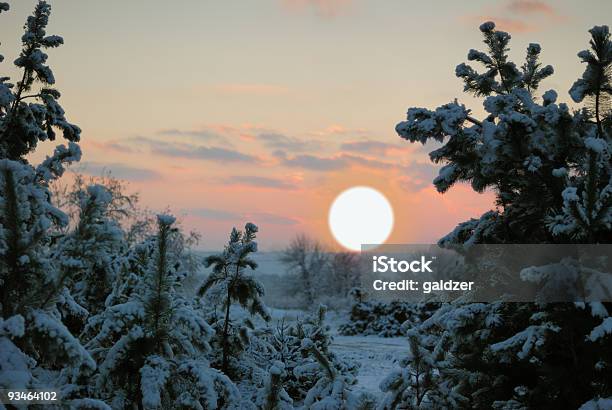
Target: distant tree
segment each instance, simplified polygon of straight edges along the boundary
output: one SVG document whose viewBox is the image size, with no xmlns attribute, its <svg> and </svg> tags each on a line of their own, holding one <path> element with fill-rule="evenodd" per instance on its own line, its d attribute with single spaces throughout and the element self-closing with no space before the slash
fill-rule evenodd
<svg viewBox="0 0 612 410">
<path fill-rule="evenodd" d="M 282 253 L 281 260 L 287 267 L 289 271 L 298 275 L 300 282 L 300 289 L 304 295 L 304 302 L 306 306 L 311 306 L 315 302 L 316 286 L 318 278 L 328 266 L 329 258 L 328 254 L 320 243 L 304 235 L 299 235 L 294 238 L 290 244 Z"/>
<path fill-rule="evenodd" d="M 360 255 L 358 253 L 350 252 L 337 252 L 330 255 L 330 259 L 328 271 L 329 273 L 329 281 L 333 291 L 334 295 L 345 297 L 349 296 L 349 292 L 354 288 L 360 285 L 361 273 Z"/>
<path fill-rule="evenodd" d="M 257 263 L 249 256 L 257 250 L 257 244 L 254 240 L 258 231 L 257 226 L 251 223 L 246 223 L 244 231 L 240 231 L 235 228 L 231 232 L 229 242 L 222 253 L 207 257 L 205 261 L 206 267 L 213 267 L 212 272 L 201 286 L 198 292 L 200 296 L 204 296 L 207 292 L 212 292 L 221 297 L 222 303 L 225 310 L 221 339 L 222 347 L 222 369 L 224 373 L 229 374 L 229 360 L 230 348 L 229 343 L 230 321 L 230 309 L 233 302 L 237 302 L 240 306 L 246 309 L 253 315 L 259 315 L 267 321 L 271 318 L 262 300 L 264 293 L 264 288 L 259 282 L 247 273 L 247 267 L 254 271 L 257 267 Z"/>
<path fill-rule="evenodd" d="M 70 219 L 70 223 L 67 229 L 77 225 L 81 211 L 81 203 L 83 195 L 86 195 L 89 186 L 96 185 L 102 186 L 110 195 L 110 199 L 106 208 L 106 215 L 116 221 L 125 233 L 125 239 L 129 245 L 136 245 L 155 233 L 156 229 L 156 218 L 153 212 L 142 206 L 139 193 L 130 191 L 127 181 L 116 178 L 111 171 L 105 171 L 101 175 L 88 177 L 81 173 L 74 172 L 72 183 L 68 184 L 58 181 L 51 184 L 52 199 L 54 204 L 68 215 Z"/>
</svg>

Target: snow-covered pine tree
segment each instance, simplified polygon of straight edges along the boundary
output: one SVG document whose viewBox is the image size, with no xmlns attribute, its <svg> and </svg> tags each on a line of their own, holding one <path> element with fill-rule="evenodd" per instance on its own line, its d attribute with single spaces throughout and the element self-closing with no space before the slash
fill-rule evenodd
<svg viewBox="0 0 612 410">
<path fill-rule="evenodd" d="M 462 406 L 464 398 L 449 389 L 442 377 L 448 365 L 446 358 L 445 345 L 444 340 L 438 340 L 435 346 L 430 347 L 432 337 L 420 333 L 412 328 L 407 334 L 409 345 L 409 353 L 399 361 L 400 368 L 387 376 L 380 384 L 380 389 L 386 393 L 378 406 L 379 410 L 409 409 L 457 408 Z"/>
<path fill-rule="evenodd" d="M 330 348 L 333 338 L 330 332 L 330 327 L 326 322 L 327 307 L 321 304 L 314 313 L 299 321 L 289 329 L 289 351 L 296 353 L 285 358 L 285 363 L 290 372 L 284 382 L 295 403 L 303 400 L 304 408 L 330 409 L 335 408 L 346 408 L 347 404 L 357 401 L 358 397 L 350 391 L 350 387 L 356 383 L 356 375 L 358 371 L 359 364 L 343 360 L 333 353 Z"/>
<path fill-rule="evenodd" d="M 77 143 L 80 132 L 79 128 L 67 122 L 57 100 L 59 93 L 47 87 L 54 83 L 53 75 L 46 63 L 47 55 L 42 52 L 43 48 L 59 46 L 62 42 L 61 37 L 44 35 L 51 8 L 46 2 L 40 1 L 26 23 L 22 53 L 14 63 L 24 72 L 16 87 L 8 82 L 8 77 L 0 77 L 0 307 L 2 315 L 2 343 L 0 363 L 0 384 L 2 388 L 51 388 L 59 391 L 63 403 L 76 408 L 108 408 L 101 402 L 86 398 L 82 390 L 83 377 L 93 373 L 96 363 L 78 340 L 63 324 L 57 306 L 58 300 L 71 297 L 64 290 L 64 279 L 52 257 L 51 250 L 55 228 L 65 226 L 68 221 L 67 216 L 50 202 L 49 184 L 63 174 L 65 164 L 80 160 L 81 153 Z M 28 164 L 23 156 L 34 149 L 39 140 L 53 139 L 55 135 L 54 127 L 62 130 L 69 141 L 68 146 L 61 145 L 37 167 Z M 8 3 L 0 3 L 0 12 L 9 10 Z"/>
<path fill-rule="evenodd" d="M 171 253 L 173 238 L 179 233 L 173 227 L 174 217 L 167 215 L 158 215 L 158 233 L 140 246 L 138 254 L 143 271 L 136 274 L 137 283 L 132 284 L 129 292 L 119 293 L 113 300 L 122 302 L 110 306 L 93 321 L 99 323 L 99 333 L 87 343 L 87 347 L 99 361 L 100 365 L 92 389 L 115 408 L 131 408 L 137 406 L 148 409 L 178 407 L 189 408 L 227 408 L 239 402 L 238 390 L 227 377 L 211 367 L 204 357 L 209 348 L 208 341 L 214 332 L 191 302 L 183 297 L 179 287 L 185 276 L 180 264 L 181 255 Z"/>
<path fill-rule="evenodd" d="M 48 56 L 43 50 L 60 46 L 63 42 L 62 37 L 55 35 L 46 35 L 46 28 L 52 7 L 44 0 L 37 3 L 33 14 L 27 18 L 24 35 L 22 37 L 22 51 L 14 63 L 22 72 L 21 79 L 15 84 L 10 83 L 8 77 L 0 77 L 0 157 L 14 160 L 21 159 L 28 153 L 35 149 L 39 141 L 54 140 L 56 135 L 55 129 L 60 130 L 69 142 L 79 142 L 81 129 L 66 120 L 64 111 L 57 101 L 61 96 L 58 90 L 51 88 L 55 83 L 55 78 L 51 69 L 46 65 Z M 0 11 L 5 11 L 9 9 L 8 3 L 1 2 Z"/>
<path fill-rule="evenodd" d="M 308 392 L 304 400 L 304 407 L 308 409 L 318 410 L 349 409 L 348 403 L 352 394 L 350 390 L 350 385 L 355 383 L 354 378 L 350 376 L 338 372 L 334 365 L 313 342 L 311 339 L 306 338 L 302 340 L 302 349 L 306 354 L 310 355 L 316 360 L 322 371 L 318 373 L 316 382 Z"/>
<path fill-rule="evenodd" d="M 282 380 L 285 372 L 284 365 L 281 361 L 274 361 L 268 370 L 268 376 L 265 382 L 264 387 L 259 390 L 256 405 L 258 409 L 267 410 L 293 410 L 293 401 L 284 389 Z"/>
<path fill-rule="evenodd" d="M 223 321 L 215 323 L 219 333 L 222 355 L 221 369 L 226 374 L 231 374 L 230 363 L 232 347 L 232 341 L 236 339 L 230 335 L 232 330 L 231 323 L 230 308 L 235 301 L 252 315 L 258 315 L 267 321 L 271 318 L 262 300 L 264 293 L 263 285 L 249 274 L 246 269 L 256 270 L 258 264 L 249 256 L 257 250 L 256 234 L 258 230 L 257 226 L 248 222 L 242 232 L 233 227 L 228 244 L 222 253 L 207 257 L 205 261 L 206 268 L 212 266 L 213 270 L 197 292 L 201 296 L 212 294 L 214 300 L 219 300 L 224 310 Z M 241 351 L 242 347 L 236 350 Z"/>
<path fill-rule="evenodd" d="M 299 336 L 302 359 L 294 368 L 293 372 L 303 387 L 311 385 L 306 394 L 303 401 L 303 408 L 317 410 L 366 410 L 374 408 L 374 398 L 364 392 L 360 394 L 352 390 L 352 386 L 356 384 L 356 374 L 360 365 L 343 360 L 336 356 L 329 348 L 332 341 L 329 326 L 325 324 L 326 307 L 321 305 L 316 314 L 306 319 L 303 324 L 298 324 L 297 330 Z"/>
<path fill-rule="evenodd" d="M 588 243 L 603 242 L 610 242 L 610 233 L 612 229 L 612 134 L 612 43 L 608 26 L 595 26 L 590 31 L 592 38 L 590 42 L 591 49 L 579 52 L 578 56 L 587 66 L 582 77 L 575 82 L 569 92 L 576 104 L 587 100 L 589 104 L 582 110 L 578 119 L 581 123 L 583 149 L 581 160 L 576 168 L 569 170 L 574 171 L 579 175 L 564 178 L 563 205 L 561 212 L 549 219 L 549 228 L 556 237 L 584 240 Z"/>
<path fill-rule="evenodd" d="M 508 59 L 509 34 L 495 29 L 495 23 L 487 22 L 480 26 L 488 52 L 469 50 L 468 59 L 480 63 L 485 71 L 480 73 L 465 63 L 456 67 L 456 74 L 465 83 L 465 91 L 484 98 L 484 107 L 488 115 L 482 121 L 473 117 L 469 109 L 455 100 L 432 111 L 422 108 L 409 108 L 406 120 L 396 125 L 398 135 L 412 142 L 439 141 L 444 145 L 429 154 L 432 161 L 445 163 L 433 184 L 442 193 L 458 182 L 468 182 L 477 193 L 490 188 L 496 195 L 496 209 L 458 225 L 456 229 L 439 241 L 439 245 L 464 251 L 479 243 L 609 243 L 612 224 L 611 166 L 610 162 L 612 117 L 609 103 L 612 48 L 608 26 L 596 26 L 591 31 L 591 50 L 580 52 L 579 56 L 587 65 L 584 75 L 569 91 L 576 103 L 586 98 L 592 102 L 582 109 L 573 111 L 564 103 L 556 104 L 557 94 L 553 89 L 537 95 L 539 84 L 554 72 L 551 66 L 542 66 L 538 59 L 542 48 L 537 44 L 529 44 L 525 63 L 519 67 Z M 511 406 L 534 407 L 576 407 L 593 397 L 606 397 L 612 394 L 610 352 L 598 335 L 609 341 L 609 334 L 594 326 L 607 323 L 609 304 L 548 304 L 493 304 L 446 305 L 420 328 L 448 338 L 454 369 L 446 378 L 467 399 L 470 406 L 485 408 Z"/>
<path fill-rule="evenodd" d="M 11 328 L 12 342 L 4 336 L 3 341 L 10 349 L 2 352 L 11 355 L 0 359 L 0 377 L 3 383 L 2 387 L 53 388 L 59 390 L 64 401 L 84 397 L 82 389 L 82 377 L 92 373 L 97 366 L 92 357 L 61 321 L 61 315 L 57 308 L 57 300 L 67 296 L 64 292 L 64 279 L 50 255 L 49 246 L 51 242 L 50 227 L 54 224 L 67 224 L 66 215 L 50 204 L 46 178 L 52 175 L 59 175 L 63 170 L 61 163 L 77 160 L 81 154 L 76 144 L 67 149 L 61 145 L 56 151 L 56 157 L 50 157 L 35 170 L 31 165 L 6 159 L 0 160 L 0 300 L 3 321 L 15 324 Z M 75 408 L 80 404 L 73 402 Z"/>
<path fill-rule="evenodd" d="M 80 333 L 88 316 L 99 314 L 104 308 L 105 300 L 111 291 L 111 287 L 115 280 L 116 272 L 120 269 L 119 256 L 125 252 L 126 244 L 124 240 L 124 234 L 117 221 L 113 219 L 109 209 L 112 199 L 112 194 L 102 185 L 89 185 L 85 190 L 78 193 L 80 198 L 76 226 L 59 240 L 54 252 L 62 274 L 68 278 L 64 292 L 65 296 L 60 302 L 65 317 L 69 318 L 74 332 Z"/>
</svg>

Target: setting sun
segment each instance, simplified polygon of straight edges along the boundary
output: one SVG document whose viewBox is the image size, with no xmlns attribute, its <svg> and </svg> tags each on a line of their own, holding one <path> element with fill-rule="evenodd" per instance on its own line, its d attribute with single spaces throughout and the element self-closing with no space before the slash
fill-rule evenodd
<svg viewBox="0 0 612 410">
<path fill-rule="evenodd" d="M 329 225 L 332 233 L 337 242 L 344 247 L 358 252 L 363 244 L 381 244 L 388 238 L 393 228 L 394 218 L 391 205 L 385 196 L 378 191 L 370 187 L 358 186 L 346 190 L 336 197 L 330 208 L 329 215 Z"/>
</svg>

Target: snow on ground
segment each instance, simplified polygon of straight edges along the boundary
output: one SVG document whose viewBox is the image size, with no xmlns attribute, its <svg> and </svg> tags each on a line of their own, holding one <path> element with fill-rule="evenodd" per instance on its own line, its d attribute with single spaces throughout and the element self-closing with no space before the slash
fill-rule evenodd
<svg viewBox="0 0 612 410">
<path fill-rule="evenodd" d="M 408 346 L 407 339 L 402 337 L 384 338 L 373 335 L 365 336 L 343 336 L 338 334 L 338 326 L 346 320 L 347 313 L 329 311 L 327 317 L 327 322 L 330 326 L 334 339 L 331 347 L 332 351 L 341 357 L 361 364 L 357 379 L 358 383 L 353 387 L 353 391 L 366 391 L 377 396 L 383 395 L 378 386 L 383 378 L 389 374 L 392 370 L 398 367 L 397 360 L 407 352 Z M 288 321 L 294 321 L 298 317 L 305 315 L 304 311 L 277 309 L 272 308 L 271 313 L 273 322 L 284 318 Z"/>
<path fill-rule="evenodd" d="M 382 394 L 379 388 L 379 385 L 383 378 L 389 374 L 393 369 L 398 367 L 397 360 L 401 355 L 405 355 L 408 345 L 406 339 L 401 337 L 393 338 L 383 338 L 376 336 L 345 336 L 335 335 L 332 350 L 341 357 L 352 360 L 361 364 L 358 376 L 358 382 L 353 391 L 366 391 L 378 396 Z"/>
</svg>

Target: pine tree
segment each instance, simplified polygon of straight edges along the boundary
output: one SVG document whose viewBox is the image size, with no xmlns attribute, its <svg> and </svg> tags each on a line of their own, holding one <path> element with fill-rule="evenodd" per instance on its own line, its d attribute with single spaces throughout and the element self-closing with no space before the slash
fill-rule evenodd
<svg viewBox="0 0 612 410">
<path fill-rule="evenodd" d="M 222 353 L 222 370 L 225 374 L 229 374 L 230 346 L 230 309 L 233 302 L 237 302 L 240 306 L 246 309 L 253 315 L 258 315 L 268 321 L 270 316 L 261 298 L 264 294 L 264 288 L 260 283 L 246 272 L 247 267 L 254 271 L 257 267 L 257 263 L 250 258 L 250 254 L 257 251 L 257 244 L 254 240 L 258 231 L 257 226 L 251 223 L 247 223 L 243 232 L 234 228 L 231 233 L 229 242 L 222 253 L 207 257 L 205 263 L 206 267 L 213 267 L 212 272 L 200 288 L 198 292 L 201 297 L 210 292 L 220 296 L 224 310 L 225 310 L 221 335 Z"/>
<path fill-rule="evenodd" d="M 465 399 L 448 388 L 442 377 L 447 365 L 444 340 L 440 341 L 433 348 L 429 346 L 429 338 L 413 329 L 408 332 L 409 353 L 399 361 L 400 369 L 390 374 L 381 382 L 380 387 L 386 394 L 380 403 L 378 408 L 382 410 L 391 409 L 410 409 L 460 407 Z"/>
<path fill-rule="evenodd" d="M 28 153 L 35 149 L 39 141 L 54 140 L 56 135 L 55 129 L 61 130 L 64 138 L 71 142 L 79 142 L 81 129 L 66 120 L 64 111 L 57 101 L 61 96 L 58 90 L 51 88 L 55 83 L 55 78 L 51 69 L 46 64 L 48 56 L 43 50 L 58 47 L 64 43 L 62 37 L 55 35 L 46 35 L 46 28 L 52 7 L 44 0 L 37 3 L 33 15 L 28 18 L 25 25 L 25 32 L 22 38 L 22 51 L 14 63 L 23 73 L 16 85 L 9 83 L 9 77 L 0 77 L 0 157 L 14 160 L 21 159 Z M 6 11 L 9 7 L 7 3 L 0 3 L 0 11 Z"/>
<path fill-rule="evenodd" d="M 258 408 L 265 410 L 289 410 L 293 409 L 293 401 L 284 389 L 282 384 L 282 380 L 285 372 L 283 363 L 279 361 L 273 362 L 268 371 L 268 375 L 264 387 L 259 390 L 256 404 Z"/>
<path fill-rule="evenodd" d="M 60 96 L 56 91 L 43 87 L 54 83 L 53 74 L 45 64 L 47 56 L 40 49 L 59 46 L 63 41 L 57 36 L 45 36 L 44 30 L 49 18 L 50 6 L 42 0 L 26 22 L 22 53 L 15 63 L 24 73 L 16 88 L 4 77 L 0 78 L 0 189 L 0 307 L 2 317 L 0 371 L 0 387 L 5 388 L 53 388 L 59 391 L 63 402 L 75 408 L 82 408 L 87 401 L 90 407 L 107 408 L 106 404 L 83 396 L 84 379 L 96 369 L 96 363 L 79 341 L 63 324 L 57 305 L 59 300 L 73 298 L 65 290 L 65 277 L 61 274 L 50 250 L 55 240 L 54 232 L 68 223 L 68 217 L 52 204 L 49 185 L 63 175 L 65 165 L 80 160 L 81 153 L 77 143 L 80 131 L 77 127 L 66 122 L 63 111 L 56 100 Z M 54 128 L 62 129 L 69 142 L 68 146 L 61 145 L 37 167 L 28 164 L 23 156 L 33 149 L 39 140 L 54 139 Z M 36 94 L 24 95 L 38 84 L 44 85 Z M 8 3 L 0 3 L 0 12 L 9 10 Z M 28 103 L 26 99 L 36 99 L 39 103 Z"/>
<path fill-rule="evenodd" d="M 70 293 L 73 299 L 65 297 L 61 302 L 64 315 L 70 318 L 74 327 L 74 331 L 79 332 L 83 327 L 88 316 L 99 314 L 104 308 L 105 301 L 111 290 L 119 265 L 119 255 L 125 252 L 125 245 L 124 234 L 117 222 L 111 217 L 109 208 L 112 200 L 111 193 L 102 185 L 89 185 L 85 190 L 78 193 L 80 198 L 79 205 L 78 219 L 75 227 L 59 240 L 54 252 L 62 272 L 68 279 L 66 285 L 65 294 Z"/>
<path fill-rule="evenodd" d="M 330 327 L 326 322 L 327 308 L 321 304 L 313 314 L 298 322 L 290 329 L 289 334 L 293 337 L 292 342 L 299 353 L 298 357 L 293 356 L 293 362 L 289 362 L 292 377 L 285 382 L 294 387 L 290 390 L 295 394 L 294 401 L 303 400 L 305 408 L 346 408 L 347 404 L 353 402 L 358 399 L 350 390 L 350 386 L 355 385 L 359 364 L 343 360 L 331 351 L 330 347 L 333 340 L 330 331 Z"/>
<path fill-rule="evenodd" d="M 93 321 L 99 323 L 99 332 L 88 342 L 87 347 L 99 361 L 100 365 L 93 389 L 115 408 L 130 408 L 134 405 L 145 408 L 167 408 L 172 405 L 188 408 L 225 408 L 238 402 L 238 391 L 227 377 L 210 367 L 204 356 L 210 347 L 208 343 L 213 331 L 191 302 L 180 295 L 180 285 L 185 276 L 180 265 L 180 256 L 169 251 L 173 248 L 172 242 L 177 232 L 173 227 L 174 217 L 161 214 L 158 218 L 158 233 L 139 248 L 139 256 L 144 264 L 143 271 L 136 275 L 138 282 L 133 284 L 129 293 L 114 300 L 123 302 L 110 306 Z"/>
<path fill-rule="evenodd" d="M 458 182 L 469 182 L 475 191 L 492 190 L 496 196 L 496 209 L 458 225 L 455 230 L 440 240 L 438 244 L 467 253 L 476 243 L 607 243 L 612 229 L 610 110 L 610 66 L 612 47 L 607 25 L 591 29 L 591 50 L 580 52 L 579 56 L 587 65 L 584 76 L 571 87 L 570 94 L 576 103 L 586 98 L 592 102 L 585 108 L 572 112 L 566 104 L 557 102 L 557 94 L 553 89 L 537 95 L 541 82 L 553 73 L 553 68 L 539 63 L 540 45 L 528 45 L 525 62 L 519 67 L 508 59 L 509 34 L 495 29 L 494 23 L 488 22 L 480 26 L 488 52 L 469 50 L 468 60 L 482 64 L 485 72 L 479 72 L 467 64 L 457 66 L 456 75 L 463 80 L 465 91 L 483 98 L 487 117 L 480 121 L 472 116 L 470 110 L 455 100 L 432 111 L 422 108 L 409 108 L 406 120 L 395 126 L 399 136 L 412 142 L 434 140 L 444 144 L 429 155 L 433 162 L 444 164 L 434 183 L 439 192 L 445 192 Z M 466 398 L 469 406 L 480 408 L 523 406 L 528 408 L 577 407 L 592 397 L 610 396 L 609 352 L 598 337 L 593 340 L 588 337 L 594 326 L 607 320 L 609 306 L 602 304 L 456 304 L 443 307 L 420 327 L 421 331 L 449 340 L 453 371 L 443 376 L 450 386 Z M 597 330 L 595 334 L 609 340 L 605 331 Z"/>
<path fill-rule="evenodd" d="M 3 337 L 3 343 L 9 343 L 10 350 L 5 351 L 16 359 L 2 356 L 1 373 L 12 370 L 3 366 L 17 366 L 22 377 L 3 379 L 4 387 L 16 387 L 11 383 L 23 383 L 22 387 L 32 388 L 57 386 L 66 401 L 80 396 L 81 377 L 92 373 L 96 368 L 96 363 L 77 339 L 62 322 L 60 313 L 57 309 L 57 300 L 66 296 L 62 291 L 64 279 L 50 255 L 49 246 L 51 241 L 50 228 L 53 224 L 63 224 L 67 222 L 66 215 L 51 205 L 44 175 L 61 174 L 61 161 L 56 157 L 51 157 L 35 170 L 31 165 L 5 159 L 0 161 L 0 271 L 2 316 L 6 323 L 13 323 L 10 333 L 13 337 L 12 342 Z M 61 148 L 56 151 L 65 162 L 78 159 L 80 152 L 74 145 L 71 157 Z M 53 163 L 53 171 L 47 167 Z"/>
</svg>

